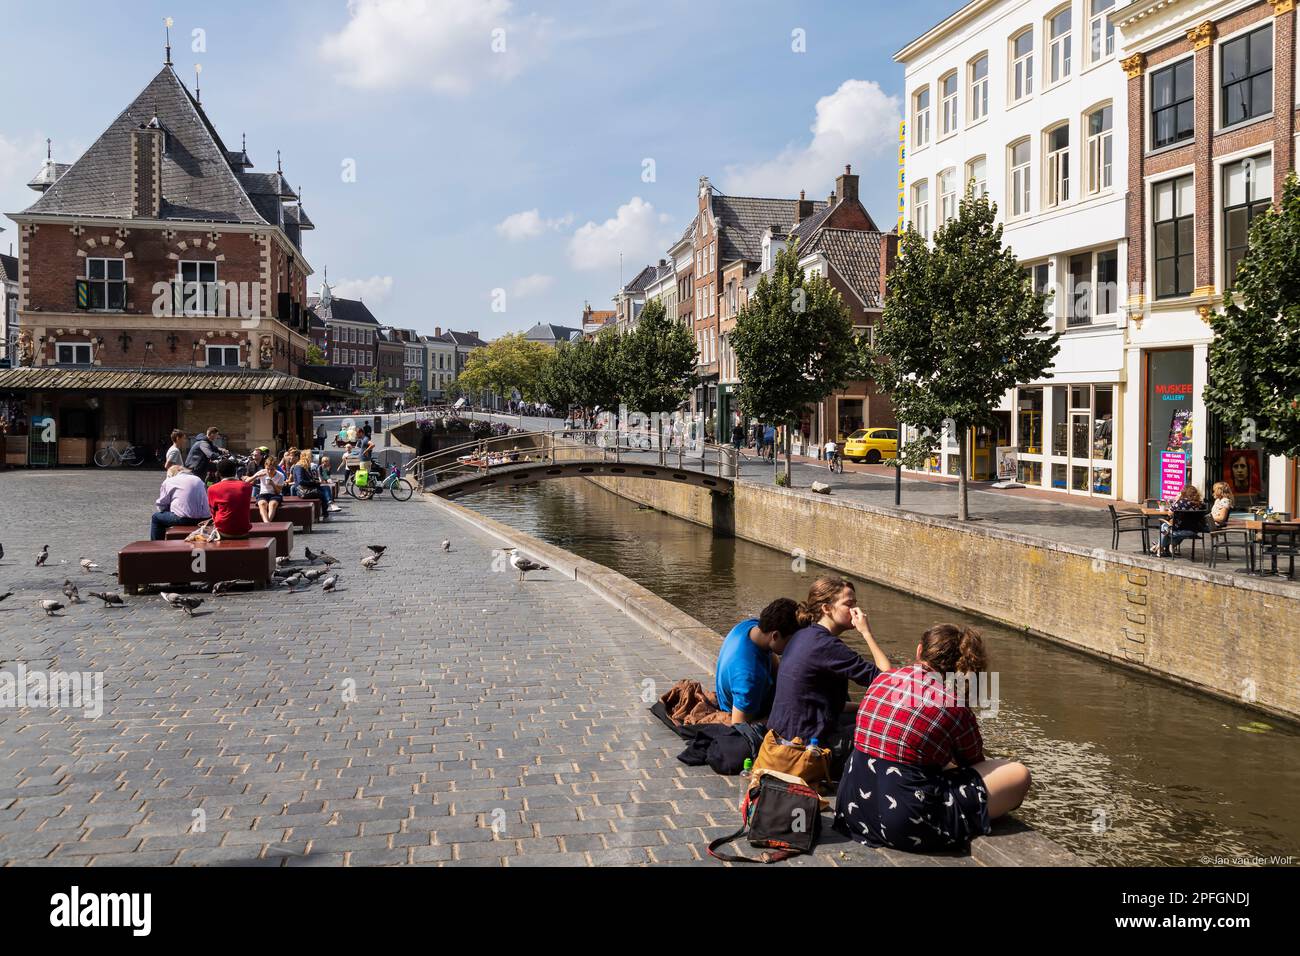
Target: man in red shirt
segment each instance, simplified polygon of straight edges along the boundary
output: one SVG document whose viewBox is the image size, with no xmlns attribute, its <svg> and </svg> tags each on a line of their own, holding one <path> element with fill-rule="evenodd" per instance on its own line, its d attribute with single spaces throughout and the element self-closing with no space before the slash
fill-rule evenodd
<svg viewBox="0 0 1300 956">
<path fill-rule="evenodd" d="M 235 477 L 236 465 L 232 459 L 224 459 L 218 465 L 219 481 L 208 488 L 208 498 L 215 526 L 224 538 L 248 538 L 251 528 L 251 503 L 252 485 Z"/>
</svg>

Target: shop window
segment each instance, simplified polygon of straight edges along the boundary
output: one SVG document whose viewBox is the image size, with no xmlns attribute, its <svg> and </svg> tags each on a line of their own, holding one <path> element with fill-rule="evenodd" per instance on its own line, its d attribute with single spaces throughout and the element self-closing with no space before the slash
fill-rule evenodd
<svg viewBox="0 0 1300 956">
<path fill-rule="evenodd" d="M 1114 444 L 1114 387 L 1110 385 L 1095 385 L 1094 407 L 1093 444 L 1092 457 L 1104 461 L 1112 461 Z"/>
<path fill-rule="evenodd" d="M 1190 478 L 1192 446 L 1193 384 L 1193 353 L 1191 349 L 1173 349 L 1148 352 L 1146 408 L 1148 444 L 1147 479 L 1147 497 L 1172 500 Z"/>
<path fill-rule="evenodd" d="M 1227 165 L 1223 172 L 1223 210 L 1224 288 L 1232 288 L 1241 262 L 1247 254 L 1249 231 L 1254 219 L 1270 208 L 1273 194 L 1273 180 L 1272 157 L 1267 154 Z"/>
<path fill-rule="evenodd" d="M 1069 414 L 1067 388 L 1063 386 L 1054 386 L 1052 392 L 1052 456 L 1067 457 L 1069 452 L 1069 441 L 1068 418 Z"/>
<path fill-rule="evenodd" d="M 838 404 L 837 431 L 837 440 L 842 440 L 855 431 L 864 427 L 864 399 L 841 399 Z"/>
<path fill-rule="evenodd" d="M 1272 112 L 1273 78 L 1273 28 L 1271 22 L 1256 30 L 1226 42 L 1221 47 L 1221 121 L 1223 126 L 1229 126 Z"/>
</svg>

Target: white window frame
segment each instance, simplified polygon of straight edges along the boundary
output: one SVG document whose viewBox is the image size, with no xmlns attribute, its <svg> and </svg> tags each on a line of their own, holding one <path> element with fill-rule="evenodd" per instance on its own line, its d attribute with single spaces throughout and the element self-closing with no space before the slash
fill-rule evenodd
<svg viewBox="0 0 1300 956">
<path fill-rule="evenodd" d="M 960 81 L 957 69 L 953 70 L 939 78 L 939 89 L 941 100 L 941 139 L 955 134 L 960 127 L 959 102 Z M 945 93 L 945 85 L 951 81 L 952 90 L 950 94 Z"/>
<path fill-rule="evenodd" d="M 937 224 L 942 224 L 956 218 L 958 205 L 957 178 L 957 169 L 953 167 L 940 173 L 938 177 L 938 187 L 940 206 L 940 217 Z"/>
<path fill-rule="evenodd" d="M 1022 102 L 1033 96 L 1035 40 L 1033 27 L 1029 26 L 1012 34 L 1008 42 L 1010 67 L 1008 78 L 1008 99 L 1013 104 Z M 1022 55 L 1016 56 L 1016 48 L 1018 41 L 1027 35 L 1029 39 L 1029 50 Z"/>
<path fill-rule="evenodd" d="M 205 351 L 205 359 L 207 367 L 234 368 L 240 367 L 239 347 L 228 345 L 207 345 Z M 212 357 L 214 352 L 220 353 L 223 359 L 220 363 L 214 362 Z M 232 351 L 236 360 L 232 363 L 224 361 Z"/>
<path fill-rule="evenodd" d="M 965 165 L 965 182 L 963 192 L 967 188 L 971 188 L 973 196 L 977 198 L 984 195 L 988 195 L 988 183 L 987 179 L 988 169 L 987 155 L 972 157 Z M 979 162 L 984 164 L 983 178 L 978 178 L 976 166 Z"/>
<path fill-rule="evenodd" d="M 94 360 L 94 350 L 91 341 L 74 341 L 64 342 L 56 342 L 55 356 L 57 365 L 92 365 Z M 64 349 L 71 349 L 71 361 L 65 361 L 62 354 Z M 77 354 L 81 349 L 85 349 L 86 361 L 77 361 Z"/>
<path fill-rule="evenodd" d="M 929 222 L 929 180 L 923 179 L 912 185 L 912 213 L 911 222 L 916 231 L 925 239 L 930 239 Z M 920 197 L 924 190 L 924 200 Z"/>
<path fill-rule="evenodd" d="M 912 94 L 913 134 L 913 149 L 920 149 L 929 145 L 931 136 L 930 123 L 931 108 L 930 103 L 930 88 L 928 84 Z M 925 105 L 921 106 L 921 98 L 925 97 Z"/>
<path fill-rule="evenodd" d="M 1045 88 L 1065 82 L 1070 78 L 1072 70 L 1072 59 L 1073 13 L 1072 6 L 1068 4 L 1054 10 L 1045 18 L 1044 27 L 1045 51 L 1044 61 L 1045 77 Z M 1057 20 L 1064 15 L 1068 20 L 1065 29 L 1060 34 L 1055 33 Z"/>
<path fill-rule="evenodd" d="M 1094 196 L 1112 189 L 1114 184 L 1114 104 L 1108 101 L 1097 105 L 1085 112 L 1083 119 L 1083 130 L 1086 137 L 1086 147 L 1087 163 L 1086 174 L 1088 194 Z M 1092 133 L 1092 118 L 1106 109 L 1110 110 L 1111 122 L 1108 128 L 1098 133 Z M 1106 155 L 1108 148 L 1110 153 L 1110 163 L 1106 163 Z"/>
<path fill-rule="evenodd" d="M 1098 64 L 1112 57 L 1115 52 L 1115 26 L 1111 17 L 1116 5 L 1116 0 L 1084 0 L 1088 5 L 1088 22 L 1087 47 L 1089 65 Z M 1107 5 L 1099 11 L 1097 7 L 1099 2 L 1103 2 Z"/>
<path fill-rule="evenodd" d="M 1070 184 L 1071 176 L 1069 159 L 1070 155 L 1069 135 L 1070 131 L 1068 122 L 1062 122 L 1049 127 L 1044 133 L 1044 208 L 1057 208 L 1071 201 Z M 1052 149 L 1052 136 L 1063 128 L 1066 132 L 1066 146 L 1061 149 Z"/>
<path fill-rule="evenodd" d="M 967 68 L 968 78 L 968 117 L 971 124 L 980 122 L 987 118 L 989 110 L 989 70 L 990 66 L 989 53 L 985 51 L 970 61 Z M 984 73 L 982 77 L 976 77 L 975 72 L 981 61 L 984 66 Z"/>
<path fill-rule="evenodd" d="M 1010 219 L 1018 219 L 1032 214 L 1032 141 L 1026 137 L 1007 145 L 1008 199 L 1007 207 Z M 1015 164 L 1015 152 L 1021 146 L 1025 146 L 1026 158 L 1022 164 Z"/>
</svg>

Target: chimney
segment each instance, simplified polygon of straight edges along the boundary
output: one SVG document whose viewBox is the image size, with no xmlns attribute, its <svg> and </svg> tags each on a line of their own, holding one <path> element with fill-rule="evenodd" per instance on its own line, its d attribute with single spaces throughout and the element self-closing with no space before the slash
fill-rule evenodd
<svg viewBox="0 0 1300 956">
<path fill-rule="evenodd" d="M 471 330 L 466 333 L 469 336 L 477 338 L 479 334 L 477 330 Z"/>
<path fill-rule="evenodd" d="M 132 189 L 131 217 L 155 219 L 159 217 L 161 204 L 161 164 L 165 134 L 155 115 L 150 123 L 132 131 L 131 157 L 132 169 L 131 185 Z"/>
<path fill-rule="evenodd" d="M 882 306 L 886 295 L 889 275 L 892 273 L 898 253 L 899 237 L 895 230 L 881 235 L 879 277 L 879 290 Z"/>
<path fill-rule="evenodd" d="M 805 198 L 805 191 L 801 189 L 796 208 L 795 223 L 796 225 L 813 214 L 814 210 L 814 202 Z"/>
<path fill-rule="evenodd" d="M 442 333 L 441 327 L 435 326 L 435 337 L 441 337 Z"/>
<path fill-rule="evenodd" d="M 836 199 L 836 193 L 832 191 L 829 195 L 827 201 L 828 205 L 832 206 L 835 205 Z"/>
<path fill-rule="evenodd" d="M 859 176 L 851 174 L 851 166 L 846 164 L 844 173 L 836 178 L 836 193 L 843 201 L 858 200 Z"/>
</svg>

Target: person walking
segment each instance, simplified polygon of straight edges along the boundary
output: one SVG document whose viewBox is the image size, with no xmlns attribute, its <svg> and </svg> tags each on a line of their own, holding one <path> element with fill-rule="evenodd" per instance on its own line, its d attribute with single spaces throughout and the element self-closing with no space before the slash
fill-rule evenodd
<svg viewBox="0 0 1300 956">
<path fill-rule="evenodd" d="M 765 457 L 769 463 L 774 461 L 775 455 L 776 431 L 775 426 L 769 423 L 765 426 L 763 434 Z"/>
<path fill-rule="evenodd" d="M 170 434 L 171 443 L 166 452 L 164 464 L 165 470 L 174 467 L 182 467 L 185 459 L 185 450 L 187 439 L 183 431 L 174 428 Z"/>
</svg>

